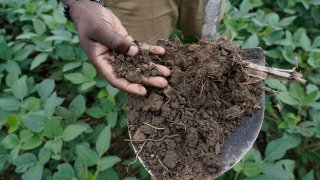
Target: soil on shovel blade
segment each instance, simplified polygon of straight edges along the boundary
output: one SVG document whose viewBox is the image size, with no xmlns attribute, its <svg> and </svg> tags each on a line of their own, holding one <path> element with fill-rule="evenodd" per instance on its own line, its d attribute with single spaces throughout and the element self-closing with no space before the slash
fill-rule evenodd
<svg viewBox="0 0 320 180">
<path fill-rule="evenodd" d="M 222 39 L 212 42 L 201 42 L 191 45 L 182 45 L 178 43 L 162 43 L 167 53 L 163 56 L 151 55 L 146 52 L 141 52 L 133 58 L 115 54 L 111 55 L 111 63 L 115 67 L 117 76 L 125 78 L 132 82 L 141 83 L 141 76 L 153 76 L 159 74 L 152 63 L 166 65 L 171 71 L 171 75 L 168 79 L 169 85 L 165 90 L 148 87 L 148 95 L 144 97 L 129 94 L 128 109 L 129 130 L 132 137 L 132 142 L 139 155 L 147 167 L 157 179 L 203 179 L 209 176 L 213 176 L 221 168 L 219 154 L 225 143 L 235 129 L 247 116 L 251 116 L 258 108 L 262 90 L 259 85 L 250 83 L 250 79 L 246 74 L 242 66 L 239 48 L 227 40 Z"/>
</svg>

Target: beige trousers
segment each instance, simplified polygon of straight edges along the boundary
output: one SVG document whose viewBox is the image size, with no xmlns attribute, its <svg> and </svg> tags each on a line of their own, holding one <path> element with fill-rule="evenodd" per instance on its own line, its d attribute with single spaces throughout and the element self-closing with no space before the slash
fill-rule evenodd
<svg viewBox="0 0 320 180">
<path fill-rule="evenodd" d="M 174 27 L 176 27 L 181 30 L 185 37 L 196 36 L 200 38 L 202 30 L 202 23 L 204 11 L 205 0 L 107 0 L 107 6 L 119 19 L 132 37 L 140 42 L 147 42 L 153 44 L 159 39 L 168 39 Z M 223 2 L 221 9 L 223 10 Z M 222 10 L 220 14 L 224 14 Z"/>
</svg>

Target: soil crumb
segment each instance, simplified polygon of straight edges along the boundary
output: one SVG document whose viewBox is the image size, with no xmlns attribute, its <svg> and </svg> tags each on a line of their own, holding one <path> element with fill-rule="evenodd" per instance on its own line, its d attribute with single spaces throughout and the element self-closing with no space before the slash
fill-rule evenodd
<svg viewBox="0 0 320 180">
<path fill-rule="evenodd" d="M 248 116 L 258 109 L 262 90 L 258 84 L 245 83 L 251 80 L 244 72 L 239 48 L 231 42 L 224 39 L 211 42 L 202 42 L 190 45 L 182 45 L 177 42 L 164 42 L 160 44 L 166 49 L 166 54 L 162 56 L 149 54 L 143 51 L 134 57 L 129 57 L 113 54 L 110 61 L 117 71 L 115 72 L 118 77 L 127 78 L 130 82 L 140 83 L 143 76 L 149 76 L 160 75 L 153 63 L 166 65 L 171 71 L 171 75 L 168 79 L 169 85 L 165 90 L 148 87 L 148 95 L 144 97 L 129 95 L 128 106 L 129 131 L 132 136 L 133 144 L 147 168 L 151 170 L 156 179 L 205 179 L 210 176 L 214 177 L 216 172 L 221 168 L 219 155 L 224 143 L 230 136 L 236 127 Z"/>
</svg>

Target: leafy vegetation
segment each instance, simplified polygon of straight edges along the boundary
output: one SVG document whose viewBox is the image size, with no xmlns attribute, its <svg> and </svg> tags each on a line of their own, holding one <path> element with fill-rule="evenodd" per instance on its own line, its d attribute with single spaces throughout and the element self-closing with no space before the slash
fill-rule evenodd
<svg viewBox="0 0 320 180">
<path fill-rule="evenodd" d="M 66 20 L 63 15 L 62 5 L 55 0 L 27 0 L 23 1 L 13 0 L 0 0 L 0 26 L 0 171 L 2 177 L 13 178 L 21 177 L 26 180 L 47 179 L 111 179 L 147 179 L 151 178 L 138 161 L 132 164 L 127 170 L 127 166 L 136 159 L 129 144 L 123 140 L 127 137 L 126 94 L 112 87 L 101 77 L 87 60 L 86 56 L 81 48 L 72 23 Z M 223 24 L 220 29 L 221 35 L 232 39 L 243 47 L 262 47 L 265 51 L 268 65 L 279 67 L 291 67 L 297 63 L 308 81 L 305 87 L 295 83 L 284 85 L 278 81 L 267 81 L 266 85 L 276 90 L 275 94 L 267 94 L 265 120 L 262 131 L 255 145 L 244 159 L 225 175 L 219 179 L 298 179 L 311 180 L 320 178 L 320 93 L 320 30 L 318 29 L 320 20 L 320 2 L 316 0 L 290 0 L 286 1 L 254 0 L 230 0 L 226 5 L 226 12 Z"/>
</svg>

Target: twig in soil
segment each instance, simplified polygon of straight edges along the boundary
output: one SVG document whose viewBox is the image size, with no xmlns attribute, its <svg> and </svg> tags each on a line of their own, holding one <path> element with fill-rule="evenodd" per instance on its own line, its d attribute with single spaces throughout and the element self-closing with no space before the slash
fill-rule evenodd
<svg viewBox="0 0 320 180">
<path fill-rule="evenodd" d="M 168 171 L 168 169 L 162 162 L 159 158 L 157 159 L 158 161 L 165 170 Z"/>
<path fill-rule="evenodd" d="M 135 140 L 126 139 L 125 141 L 134 142 L 146 142 L 147 141 L 158 142 L 162 141 L 167 138 L 171 138 L 179 136 L 179 134 L 175 134 L 170 136 L 168 135 L 163 136 L 161 139 L 155 139 L 157 140 L 153 139 L 149 139 Z"/>
<path fill-rule="evenodd" d="M 303 75 L 297 71 L 297 68 L 295 67 L 292 69 L 285 69 L 273 68 L 260 65 L 245 61 L 243 61 L 245 67 L 251 69 L 258 71 L 264 72 L 268 75 L 263 74 L 265 75 L 257 76 L 255 74 L 255 77 L 265 80 L 267 78 L 279 79 L 279 80 L 283 79 L 288 80 L 295 80 L 300 83 L 305 84 L 307 80 L 303 79 Z"/>
<path fill-rule="evenodd" d="M 247 81 L 239 84 L 245 85 L 249 85 L 254 84 L 261 83 L 261 80 L 251 80 Z"/>
<path fill-rule="evenodd" d="M 164 130 L 166 128 L 159 128 L 149 124 L 145 122 L 143 123 L 148 126 L 157 130 Z"/>
<path fill-rule="evenodd" d="M 127 167 L 127 172 L 129 172 L 129 167 L 137 162 L 138 157 L 141 152 L 142 151 L 144 147 L 147 142 L 146 140 L 142 145 L 140 149 L 136 154 L 135 160 L 131 162 L 130 161 Z"/>
<path fill-rule="evenodd" d="M 171 124 L 174 124 L 179 125 L 184 127 L 184 128 L 186 132 L 187 128 L 183 123 L 179 122 L 178 123 L 173 121 L 170 122 L 174 122 Z"/>
</svg>

